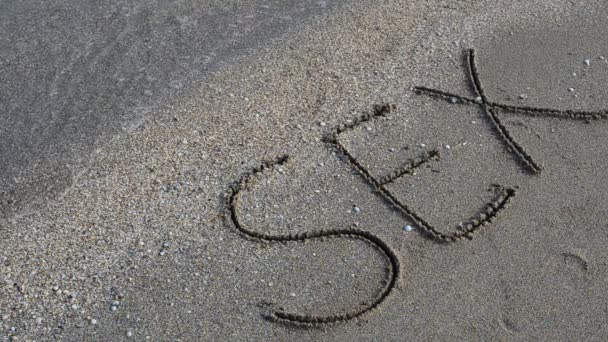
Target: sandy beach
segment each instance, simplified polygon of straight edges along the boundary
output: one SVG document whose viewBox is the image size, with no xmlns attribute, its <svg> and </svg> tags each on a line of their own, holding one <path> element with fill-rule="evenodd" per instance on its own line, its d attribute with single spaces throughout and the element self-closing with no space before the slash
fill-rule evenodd
<svg viewBox="0 0 608 342">
<path fill-rule="evenodd" d="M 499 341 L 564 340 L 603 341 L 608 339 L 607 314 L 608 244 L 608 184 L 604 180 L 608 166 L 608 11 L 602 1 L 386 1 L 343 5 L 303 20 L 301 26 L 269 40 L 268 44 L 239 55 L 184 91 L 170 97 L 142 123 L 97 145 L 78 176 L 27 214 L 7 215 L 0 227 L 0 340 L 41 341 Z"/>
</svg>

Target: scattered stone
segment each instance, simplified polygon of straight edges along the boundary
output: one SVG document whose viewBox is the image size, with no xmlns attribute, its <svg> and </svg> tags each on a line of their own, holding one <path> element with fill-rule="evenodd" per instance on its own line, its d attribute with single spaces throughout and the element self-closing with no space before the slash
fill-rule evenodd
<svg viewBox="0 0 608 342">
<path fill-rule="evenodd" d="M 519 95 L 519 98 L 522 99 L 526 99 L 529 97 L 527 95 L 523 94 Z"/>
<path fill-rule="evenodd" d="M 357 213 L 361 212 L 360 211 L 360 208 L 356 206 L 353 206 L 352 212 Z"/>
<path fill-rule="evenodd" d="M 390 153 L 391 152 L 395 152 L 395 148 L 392 148 L 392 147 L 388 149 Z"/>
<path fill-rule="evenodd" d="M 128 330 L 126 334 L 128 338 L 129 337 L 132 337 L 133 336 L 133 332 L 130 330 Z"/>
<path fill-rule="evenodd" d="M 319 123 L 320 126 L 325 127 L 326 125 L 326 123 L 322 121 Z"/>
<path fill-rule="evenodd" d="M 93 318 L 91 319 L 90 320 L 90 324 L 95 325 L 99 322 L 95 319 Z"/>
<path fill-rule="evenodd" d="M 574 92 L 574 88 L 568 88 L 569 93 L 570 92 Z"/>
<path fill-rule="evenodd" d="M 445 148 L 449 150 L 450 148 L 451 150 L 451 146 L 449 145 L 445 145 Z"/>
<path fill-rule="evenodd" d="M 481 103 L 483 99 L 482 98 L 481 96 L 477 96 L 475 99 L 475 100 L 477 103 Z"/>
<path fill-rule="evenodd" d="M 583 62 L 588 66 L 589 66 L 591 62 L 589 59 L 587 59 Z"/>
<path fill-rule="evenodd" d="M 458 99 L 454 97 L 451 97 L 449 101 L 450 101 L 450 103 L 454 104 L 458 103 Z"/>
<path fill-rule="evenodd" d="M 576 77 L 578 75 L 576 74 L 578 73 L 574 72 L 573 71 L 572 76 Z"/>
<path fill-rule="evenodd" d="M 404 228 L 405 231 L 407 232 L 411 232 L 413 229 L 414 228 L 410 225 L 406 225 Z"/>
</svg>

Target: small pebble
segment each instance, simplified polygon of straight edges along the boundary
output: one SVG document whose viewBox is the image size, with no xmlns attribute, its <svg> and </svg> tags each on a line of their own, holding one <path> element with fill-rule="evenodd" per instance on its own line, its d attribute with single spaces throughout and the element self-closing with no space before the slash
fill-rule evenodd
<svg viewBox="0 0 608 342">
<path fill-rule="evenodd" d="M 445 145 L 445 148 L 449 150 L 450 148 L 451 150 L 451 146 L 449 145 Z"/>
<path fill-rule="evenodd" d="M 482 97 L 480 96 L 479 96 L 475 98 L 475 101 L 479 103 L 483 102 L 482 101 Z"/>
<path fill-rule="evenodd" d="M 360 208 L 356 206 L 353 206 L 352 212 L 353 211 L 354 213 L 358 213 L 360 212 Z"/>
<path fill-rule="evenodd" d="M 373 129 L 370 127 L 366 127 L 367 131 L 371 131 Z"/>
<path fill-rule="evenodd" d="M 395 150 L 395 148 L 392 148 L 392 147 L 388 149 L 389 151 L 390 152 L 394 152 Z"/>
<path fill-rule="evenodd" d="M 589 59 L 587 59 L 583 62 L 588 66 L 589 66 L 591 62 Z"/>
<path fill-rule="evenodd" d="M 97 324 L 97 320 L 95 319 L 91 319 L 90 322 L 90 324 L 94 325 Z"/>
<path fill-rule="evenodd" d="M 411 232 L 413 229 L 414 228 L 410 225 L 406 225 L 404 228 L 405 231 L 407 232 Z"/>
<path fill-rule="evenodd" d="M 572 76 L 576 77 L 577 75 L 575 71 L 574 73 L 573 71 Z"/>
<path fill-rule="evenodd" d="M 570 92 L 574 92 L 574 88 L 568 88 L 569 93 Z"/>
<path fill-rule="evenodd" d="M 523 94 L 522 94 L 518 96 L 520 97 L 518 98 L 523 99 L 527 99 L 527 95 Z"/>
<path fill-rule="evenodd" d="M 604 60 L 606 58 L 603 56 L 599 56 L 600 61 L 601 60 Z"/>
<path fill-rule="evenodd" d="M 128 338 L 129 337 L 132 337 L 133 336 L 133 332 L 130 330 L 128 330 L 126 334 Z"/>
<path fill-rule="evenodd" d="M 320 122 L 320 126 L 322 126 L 322 127 L 326 126 L 326 123 L 324 122 Z"/>
<path fill-rule="evenodd" d="M 458 101 L 458 99 L 454 97 L 451 97 L 449 101 L 451 102 L 449 103 L 456 104 Z"/>
<path fill-rule="evenodd" d="M 115 311 L 119 308 L 117 306 L 111 306 L 111 311 Z"/>
</svg>

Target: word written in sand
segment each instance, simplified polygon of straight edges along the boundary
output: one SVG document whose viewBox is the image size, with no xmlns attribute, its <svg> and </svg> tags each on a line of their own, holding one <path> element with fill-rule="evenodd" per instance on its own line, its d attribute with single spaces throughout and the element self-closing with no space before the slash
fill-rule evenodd
<svg viewBox="0 0 608 342">
<path fill-rule="evenodd" d="M 385 256 L 388 265 L 382 287 L 375 296 L 356 309 L 324 316 L 317 315 L 290 313 L 271 304 L 263 305 L 268 309 L 263 316 L 277 322 L 307 327 L 317 327 L 349 321 L 360 317 L 378 308 L 389 296 L 397 284 L 400 272 L 399 259 L 390 247 L 380 238 L 368 231 L 353 228 L 337 229 L 324 229 L 294 234 L 267 234 L 246 228 L 239 219 L 238 204 L 240 194 L 248 189 L 256 177 L 260 177 L 268 170 L 288 162 L 288 156 L 283 156 L 274 160 L 265 162 L 259 166 L 243 174 L 231 184 L 225 194 L 224 207 L 226 221 L 247 237 L 258 241 L 275 242 L 302 242 L 308 240 L 322 240 L 328 238 L 340 238 L 359 239 L 367 242 Z M 498 193 L 494 200 L 457 230 L 451 233 L 445 233 L 432 225 L 394 195 L 386 186 L 407 175 L 414 174 L 416 170 L 441 157 L 438 150 L 429 150 L 385 175 L 377 178 L 353 155 L 344 146 L 339 139 L 341 134 L 352 130 L 364 123 L 369 122 L 388 115 L 396 110 L 395 105 L 385 104 L 374 107 L 374 110 L 337 127 L 330 133 L 323 137 L 323 141 L 359 174 L 376 194 L 390 207 L 416 226 L 426 237 L 442 243 L 447 243 L 470 239 L 483 227 L 491 223 L 497 216 L 500 211 L 508 207 L 510 201 L 516 194 L 514 189 L 495 185 Z M 589 121 L 600 119 L 608 119 L 608 111 L 580 111 L 507 105 L 491 101 L 485 92 L 480 79 L 476 64 L 474 50 L 469 50 L 465 55 L 467 68 L 472 90 L 475 96 L 471 98 L 426 87 L 414 87 L 416 93 L 457 103 L 478 106 L 484 112 L 506 146 L 532 175 L 541 173 L 542 168 L 515 140 L 498 115 L 498 110 L 533 116 L 544 116 L 565 119 Z"/>
<path fill-rule="evenodd" d="M 379 250 L 386 258 L 389 265 L 383 285 L 377 295 L 360 308 L 345 312 L 324 316 L 290 313 L 269 304 L 265 317 L 274 321 L 309 327 L 344 322 L 357 318 L 377 308 L 390 295 L 398 280 L 400 271 L 398 258 L 387 244 L 371 232 L 353 228 L 320 230 L 293 234 L 267 234 L 249 229 L 242 224 L 238 215 L 238 202 L 241 192 L 247 190 L 255 177 L 276 166 L 281 166 L 288 162 L 288 156 L 283 156 L 274 160 L 263 163 L 259 166 L 241 175 L 230 187 L 225 195 L 225 208 L 229 223 L 245 235 L 256 240 L 275 242 L 301 241 L 326 238 L 355 238 L 364 240 Z M 492 221 L 500 210 L 506 207 L 511 197 L 515 196 L 515 189 L 503 189 L 497 198 L 460 230 L 453 233 L 443 233 L 430 224 L 399 200 L 385 186 L 411 173 L 431 161 L 441 157 L 438 151 L 432 150 L 414 159 L 408 161 L 401 167 L 378 179 L 374 178 L 370 173 L 338 140 L 340 134 L 354 128 L 363 123 L 388 114 L 395 110 L 393 105 L 376 106 L 373 113 L 363 115 L 349 123 L 338 127 L 329 135 L 323 139 L 329 146 L 339 152 L 345 161 L 349 163 L 386 203 L 420 227 L 429 237 L 444 242 L 450 242 L 472 238 L 473 233 Z"/>
</svg>

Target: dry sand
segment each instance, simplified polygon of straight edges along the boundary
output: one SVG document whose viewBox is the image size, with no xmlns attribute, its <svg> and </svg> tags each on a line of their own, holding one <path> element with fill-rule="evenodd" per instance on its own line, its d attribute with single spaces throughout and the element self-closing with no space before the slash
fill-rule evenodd
<svg viewBox="0 0 608 342">
<path fill-rule="evenodd" d="M 608 74 L 608 30 L 605 4 L 579 1 L 522 2 L 386 1 L 348 7 L 324 17 L 221 70 L 197 90 L 179 98 L 142 127 L 98 149 L 92 165 L 64 194 L 36 212 L 0 226 L 0 306 L 2 339 L 39 340 L 219 340 L 250 341 L 555 340 L 607 340 L 608 295 L 604 289 L 608 276 L 608 221 L 604 203 L 608 200 L 608 185 L 603 181 L 608 164 L 608 120 L 577 120 L 508 112 L 497 108 L 495 104 L 577 110 L 608 110 L 608 94 L 604 84 Z M 223 196 L 238 177 L 266 160 L 288 154 L 290 161 L 254 177 L 239 199 L 238 213 L 245 228 L 269 234 L 353 228 L 369 231 L 387 244 L 401 263 L 397 285 L 377 309 L 359 318 L 333 325 L 304 328 L 264 320 L 264 303 L 272 302 L 292 312 L 314 315 L 330 314 L 357 309 L 376 295 L 386 277 L 387 260 L 380 251 L 361 239 L 339 238 L 282 243 L 264 243 L 244 238 L 227 219 Z M 441 243 L 424 234 L 422 226 L 405 217 L 382 198 L 345 158 L 321 139 L 334 128 L 384 103 L 395 104 L 396 111 L 341 134 L 340 141 L 375 178 L 430 149 L 437 149 L 442 157 L 388 185 L 392 194 L 441 232 L 448 234 L 496 197 L 493 183 L 518 190 L 507 206 L 471 240 Z M 514 140 L 543 170 L 534 175 L 502 139 L 479 103 L 450 103 L 414 93 L 413 86 L 426 86 L 475 99 L 462 54 L 474 47 L 487 102 Z"/>
</svg>

